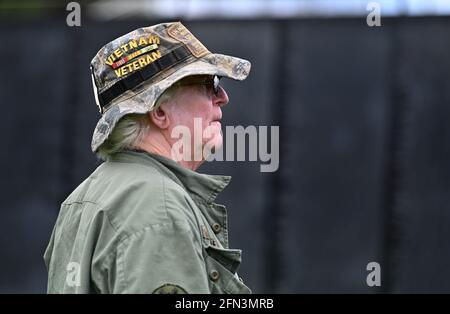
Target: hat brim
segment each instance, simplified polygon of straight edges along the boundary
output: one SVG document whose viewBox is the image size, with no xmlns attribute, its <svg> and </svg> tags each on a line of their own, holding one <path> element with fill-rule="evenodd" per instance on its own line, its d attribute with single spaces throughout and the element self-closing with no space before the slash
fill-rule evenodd
<svg viewBox="0 0 450 314">
<path fill-rule="evenodd" d="M 205 56 L 179 68 L 174 68 L 158 76 L 157 79 L 145 82 L 134 89 L 126 92 L 111 102 L 111 104 L 98 122 L 94 131 L 91 146 L 92 151 L 95 153 L 98 149 L 108 138 L 118 121 L 127 114 L 143 114 L 153 110 L 158 99 L 166 89 L 185 77 L 193 75 L 215 75 L 229 78 L 240 81 L 245 79 L 249 74 L 251 66 L 250 62 L 246 60 L 226 55 L 212 53 Z"/>
</svg>

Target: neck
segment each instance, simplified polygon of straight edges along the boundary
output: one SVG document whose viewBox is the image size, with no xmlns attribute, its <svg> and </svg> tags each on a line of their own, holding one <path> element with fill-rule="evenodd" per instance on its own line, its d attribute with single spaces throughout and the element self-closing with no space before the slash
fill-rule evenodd
<svg viewBox="0 0 450 314">
<path fill-rule="evenodd" d="M 198 161 L 193 160 L 191 161 L 186 161 L 182 159 L 177 161 L 172 154 L 172 145 L 161 135 L 148 135 L 140 144 L 137 148 L 141 149 L 150 153 L 156 154 L 175 161 L 176 162 L 185 168 L 189 169 L 194 171 L 200 167 L 204 160 Z"/>
</svg>

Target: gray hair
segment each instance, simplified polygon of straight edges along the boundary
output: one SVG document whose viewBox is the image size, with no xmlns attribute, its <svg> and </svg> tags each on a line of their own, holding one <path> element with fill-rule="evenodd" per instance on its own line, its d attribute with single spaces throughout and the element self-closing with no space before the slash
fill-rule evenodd
<svg viewBox="0 0 450 314">
<path fill-rule="evenodd" d="M 98 149 L 96 153 L 97 157 L 105 161 L 111 159 L 112 156 L 117 153 L 126 150 L 138 148 L 143 139 L 147 136 L 150 126 L 149 118 L 147 114 L 128 114 L 120 119 L 109 136 L 105 141 Z M 155 108 L 166 102 L 171 98 L 174 97 L 178 89 L 178 86 L 172 86 L 163 93 L 156 102 Z"/>
</svg>

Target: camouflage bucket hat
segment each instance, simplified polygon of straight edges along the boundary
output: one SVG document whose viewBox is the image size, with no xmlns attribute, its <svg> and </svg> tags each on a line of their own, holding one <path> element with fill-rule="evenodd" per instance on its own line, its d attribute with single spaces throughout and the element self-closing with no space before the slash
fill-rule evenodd
<svg viewBox="0 0 450 314">
<path fill-rule="evenodd" d="M 179 22 L 163 23 L 135 30 L 110 42 L 100 49 L 91 62 L 92 80 L 96 102 L 102 116 L 97 124 L 93 136 L 91 145 L 92 151 L 96 152 L 109 136 L 117 123 L 123 116 L 134 113 L 143 114 L 153 110 L 158 99 L 165 90 L 184 77 L 192 75 L 215 75 L 236 80 L 243 80 L 248 76 L 251 65 L 249 61 L 226 55 L 211 53 L 184 25 Z"/>
</svg>

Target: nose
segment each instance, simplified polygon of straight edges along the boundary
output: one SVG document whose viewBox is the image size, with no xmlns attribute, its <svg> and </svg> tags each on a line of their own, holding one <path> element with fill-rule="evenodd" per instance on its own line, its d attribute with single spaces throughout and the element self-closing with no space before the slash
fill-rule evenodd
<svg viewBox="0 0 450 314">
<path fill-rule="evenodd" d="M 225 90 L 222 86 L 219 85 L 219 90 L 217 95 L 215 95 L 214 100 L 214 104 L 219 105 L 217 106 L 222 107 L 228 104 L 229 100 L 228 96 Z"/>
</svg>

